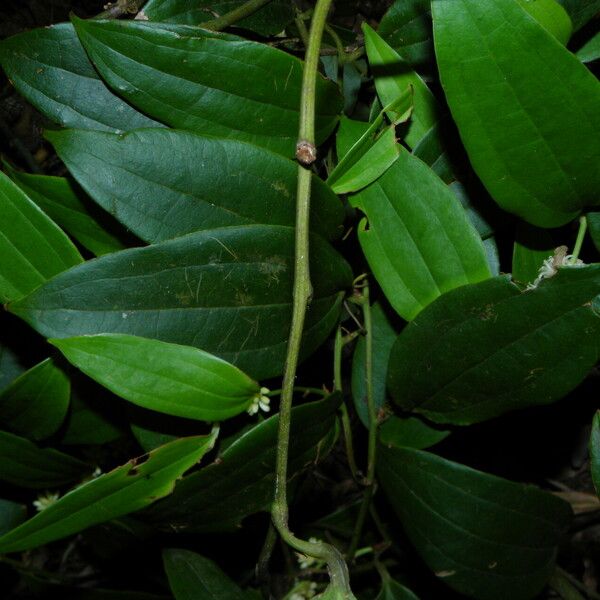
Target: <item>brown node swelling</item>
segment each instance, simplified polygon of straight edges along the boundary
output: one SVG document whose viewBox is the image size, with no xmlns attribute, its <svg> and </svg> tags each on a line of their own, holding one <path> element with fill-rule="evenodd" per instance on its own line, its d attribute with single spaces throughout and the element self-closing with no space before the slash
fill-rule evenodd
<svg viewBox="0 0 600 600">
<path fill-rule="evenodd" d="M 296 146 L 296 157 L 299 162 L 303 165 L 308 166 L 315 162 L 317 155 L 317 151 L 315 145 L 305 140 L 300 140 Z"/>
</svg>

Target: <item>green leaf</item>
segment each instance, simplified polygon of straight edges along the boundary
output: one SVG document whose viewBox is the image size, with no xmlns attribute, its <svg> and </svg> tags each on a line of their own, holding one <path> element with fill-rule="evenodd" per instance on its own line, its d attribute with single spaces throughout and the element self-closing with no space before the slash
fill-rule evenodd
<svg viewBox="0 0 600 600">
<path fill-rule="evenodd" d="M 505 276 L 453 290 L 436 301 L 403 330 L 392 349 L 388 378 L 388 386 L 393 398 L 403 409 L 416 411 L 437 422 L 465 425 L 489 419 L 511 410 L 552 402 L 564 396 L 581 382 L 598 360 L 600 324 L 598 298 L 600 291 L 600 264 L 584 267 L 563 267 L 555 276 L 540 283 L 536 289 L 523 292 Z"/>
<path fill-rule="evenodd" d="M 69 406 L 70 392 L 70 382 L 68 376 L 55 362 L 52 358 L 48 358 L 21 375 L 0 393 L 0 424 L 18 434 L 35 441 L 43 440 L 55 433 L 64 421 Z"/>
<path fill-rule="evenodd" d="M 449 105 L 474 169 L 493 197 L 501 207 L 540 227 L 557 227 L 573 219 L 584 206 L 598 203 L 600 147 L 597 141 L 600 134 L 600 85 L 584 65 L 532 19 L 516 0 L 491 0 L 484 4 L 477 0 L 433 0 L 435 44 L 441 80 Z"/>
<path fill-rule="evenodd" d="M 196 347 L 227 360 L 258 380 L 282 373 L 290 324 L 294 246 L 294 228 L 281 226 L 249 225 L 208 230 L 147 247 L 121 251 L 87 262 L 56 277 L 26 298 L 9 306 L 10 310 L 25 320 L 46 337 L 60 338 L 101 333 L 123 333 Z M 345 261 L 321 237 L 313 236 L 311 247 L 311 258 L 314 295 L 307 318 L 303 356 L 307 356 L 323 342 L 336 323 L 341 301 L 340 291 L 351 284 L 351 272 Z"/>
<path fill-rule="evenodd" d="M 57 132 L 47 132 L 47 136 L 75 178 L 98 203 L 138 236 L 147 241 L 156 242 L 193 232 L 217 227 L 258 223 L 295 225 L 297 164 L 281 156 L 244 142 L 200 136 L 182 131 L 147 129 L 121 135 L 99 132 L 69 130 Z M 324 183 L 314 175 L 312 184 L 313 196 L 313 229 L 329 238 L 340 234 L 344 213 L 341 203 Z"/>
<path fill-rule="evenodd" d="M 450 435 L 450 430 L 435 429 L 416 417 L 403 417 L 391 416 L 382 423 L 379 428 L 379 440 L 384 446 L 397 448 L 408 447 L 421 450 L 430 447 L 440 442 Z"/>
<path fill-rule="evenodd" d="M 590 212 L 586 214 L 590 236 L 595 245 L 597 250 L 600 252 L 600 212 Z"/>
<path fill-rule="evenodd" d="M 143 13 L 151 21 L 178 23 L 190 25 L 197 25 L 213 19 L 231 11 L 245 3 L 245 0 L 151 0 L 144 6 Z M 253 31 L 265 36 L 270 36 L 282 32 L 285 27 L 294 20 L 294 14 L 292 6 L 288 0 L 272 0 L 249 16 L 236 22 L 234 26 Z"/>
<path fill-rule="evenodd" d="M 40 449 L 32 442 L 24 438 L 0 430 L 0 480 L 19 486 L 36 489 L 53 488 L 78 480 L 91 472 L 90 465 L 53 449 Z"/>
<path fill-rule="evenodd" d="M 514 281 L 522 284 L 533 283 L 538 276 L 539 271 L 545 259 L 553 256 L 554 250 L 554 243 L 552 237 L 546 229 L 541 229 L 523 222 L 518 223 L 513 249 L 512 266 L 512 277 Z"/>
<path fill-rule="evenodd" d="M 14 352 L 12 348 L 4 344 L 4 340 L 0 340 L 0 390 L 5 389 L 12 381 L 26 370 L 21 361 L 20 357 Z M 10 343 L 15 339 L 8 336 L 4 339 Z M 5 328 L 5 334 L 8 332 Z"/>
<path fill-rule="evenodd" d="M 582 27 L 600 12 L 600 0 L 558 0 L 565 9 L 571 18 L 575 31 L 579 30 Z"/>
<path fill-rule="evenodd" d="M 0 536 L 14 528 L 24 521 L 26 517 L 26 505 L 20 504 L 4 499 L 0 499 Z"/>
<path fill-rule="evenodd" d="M 422 451 L 411 449 L 389 449 L 381 446 L 378 461 L 378 475 L 384 491 L 412 543 L 429 567 L 442 581 L 461 593 L 482 600 L 528 599 L 539 593 L 554 570 L 557 547 L 570 522 L 571 510 L 566 502 L 533 486 L 518 484 L 468 468 Z"/>
<path fill-rule="evenodd" d="M 74 20 L 75 27 L 82 42 L 97 69 L 110 86 L 135 106 L 173 127 L 221 137 L 229 137 L 254 143 L 290 157 L 294 156 L 299 120 L 299 104 L 303 63 L 287 53 L 266 45 L 188 26 L 136 21 Z M 316 136 L 318 145 L 324 141 L 335 127 L 341 107 L 341 99 L 336 85 L 319 76 L 316 87 L 317 99 Z"/>
<path fill-rule="evenodd" d="M 191 551 L 180 549 L 164 549 L 163 554 L 163 561 L 171 589 L 176 600 L 195 600 L 199 598 L 207 600 L 244 600 L 246 597 L 244 593 L 213 561 Z"/>
<path fill-rule="evenodd" d="M 417 73 L 413 71 L 396 51 L 392 48 L 370 27 L 365 22 L 362 27 L 365 37 L 365 46 L 372 74 L 374 78 L 378 96 L 383 106 L 387 106 L 398 99 L 408 87 L 412 86 L 414 97 L 414 107 L 408 129 L 404 139 L 408 146 L 414 147 L 436 123 L 439 119 L 439 107 L 431 91 Z"/>
<path fill-rule="evenodd" d="M 4 162 L 5 168 L 11 178 L 48 216 L 86 248 L 96 255 L 101 255 L 120 250 L 126 247 L 127 234 L 113 218 L 104 211 L 96 206 L 77 184 L 69 178 L 28 174 L 17 171 Z"/>
<path fill-rule="evenodd" d="M 2 216 L 0 223 L 0 301 L 5 302 L 22 298 L 54 275 L 82 261 L 78 251 L 68 238 L 4 173 L 0 172 L 0 212 Z"/>
<path fill-rule="evenodd" d="M 358 141 L 368 133 L 373 124 L 367 122 L 355 120 L 342 115 L 340 121 L 338 129 L 335 136 L 336 152 L 338 160 L 341 161 Z M 378 130 L 376 126 L 375 131 Z M 380 126 L 383 121 L 381 121 Z"/>
<path fill-rule="evenodd" d="M 590 451 L 591 471 L 592 477 L 597 494 L 600 496 L 600 412 L 596 412 L 593 418 L 590 442 Z"/>
<path fill-rule="evenodd" d="M 376 600 L 419 600 L 417 596 L 410 591 L 409 589 L 392 579 L 387 579 L 383 584 L 382 588 Z"/>
<path fill-rule="evenodd" d="M 441 294 L 456 287 L 488 278 L 490 273 L 481 241 L 452 192 L 421 160 L 403 150 L 398 159 L 377 181 L 350 198 L 353 205 L 363 211 L 366 215 L 359 227 L 359 239 L 369 265 L 393 308 L 406 320 L 411 320 L 426 306 Z"/>
<path fill-rule="evenodd" d="M 16 89 L 41 112 L 51 120 L 67 127 L 121 131 L 143 127 L 155 127 L 161 125 L 137 111 L 110 91 L 101 80 L 88 58 L 71 24 L 63 23 L 25 32 L 4 40 L 0 45 L 0 63 Z"/>
<path fill-rule="evenodd" d="M 153 451 L 141 462 L 135 459 L 74 489 L 38 514 L 4 536 L 0 537 L 0 553 L 16 552 L 38 547 L 81 531 L 89 527 L 127 514 L 145 507 L 172 492 L 177 479 L 200 460 L 203 455 L 211 449 L 214 443 L 214 435 L 182 438 Z"/>
<path fill-rule="evenodd" d="M 202 532 L 236 530 L 246 516 L 269 509 L 272 502 L 275 476 L 274 470 L 277 445 L 278 413 L 245 433 L 229 446 L 213 463 L 182 480 L 171 497 L 157 504 L 147 511 L 144 516 L 152 522 L 169 531 Z M 289 476 L 291 481 L 298 472 L 326 455 L 336 439 L 336 411 L 340 402 L 339 395 L 333 395 L 323 400 L 297 406 L 292 409 L 290 448 Z"/>
<path fill-rule="evenodd" d="M 582 62 L 587 63 L 592 62 L 600 58 L 600 32 L 598 32 L 590 39 L 577 51 L 576 55 Z"/>
<path fill-rule="evenodd" d="M 555 0 L 518 0 L 521 6 L 545 29 L 559 41 L 562 45 L 566 45 L 572 33 L 573 28 L 571 20 L 568 14 L 562 6 Z"/>
<path fill-rule="evenodd" d="M 50 340 L 65 356 L 70 362 L 89 376 L 126 400 L 142 407 L 170 415 L 208 421 L 221 421 L 245 411 L 260 394 L 260 386 L 236 367 L 213 355 L 196 348 L 123 334 L 103 334 Z"/>
</svg>

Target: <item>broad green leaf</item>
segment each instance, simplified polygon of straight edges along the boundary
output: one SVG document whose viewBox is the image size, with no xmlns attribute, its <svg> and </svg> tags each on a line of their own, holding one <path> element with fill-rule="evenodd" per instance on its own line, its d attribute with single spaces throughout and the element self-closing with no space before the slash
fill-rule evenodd
<svg viewBox="0 0 600 600">
<path fill-rule="evenodd" d="M 258 380 L 282 373 L 290 324 L 294 246 L 294 228 L 281 226 L 249 225 L 208 230 L 147 247 L 121 251 L 87 262 L 56 277 L 24 299 L 9 306 L 10 310 L 25 320 L 46 337 L 60 338 L 102 333 L 123 333 L 196 347 L 227 360 Z M 351 284 L 351 274 L 348 265 L 321 237 L 313 236 L 311 248 L 311 258 L 314 295 L 307 318 L 303 356 L 307 356 L 323 342 L 336 323 L 341 301 L 341 290 Z"/>
<path fill-rule="evenodd" d="M 41 489 L 54 488 L 80 479 L 91 472 L 92 468 L 87 464 L 66 454 L 57 451 L 53 449 L 41 449 L 32 442 L 24 438 L 0 430 L 0 480 L 22 487 Z"/>
<path fill-rule="evenodd" d="M 515 409 L 552 402 L 564 396 L 581 382 L 598 360 L 600 325 L 598 298 L 600 291 L 600 264 L 584 267 L 564 267 L 553 277 L 543 281 L 534 289 L 523 292 L 505 276 L 453 290 L 434 302 L 412 323 L 403 330 L 392 349 L 388 375 L 388 386 L 394 400 L 405 410 L 414 410 L 437 422 L 464 425 L 485 420 Z"/>
<path fill-rule="evenodd" d="M 200 460 L 203 455 L 211 449 L 214 443 L 214 435 L 181 438 L 152 452 L 141 460 L 135 459 L 72 490 L 53 504 L 15 529 L 0 538 L 0 553 L 16 552 L 38 547 L 81 531 L 91 526 L 134 512 L 171 493 L 178 478 Z"/>
<path fill-rule="evenodd" d="M 99 132 L 69 130 L 58 132 L 48 132 L 47 136 L 72 174 L 96 202 L 113 215 L 130 230 L 146 241 L 157 242 L 195 231 L 227 226 L 259 223 L 289 225 L 295 225 L 297 164 L 283 157 L 256 146 L 235 140 L 202 137 L 190 132 L 168 130 L 144 129 L 121 135 Z M 324 183 L 314 175 L 313 180 L 313 230 L 328 237 L 340 234 L 344 213 L 341 203 Z"/>
<path fill-rule="evenodd" d="M 545 229 L 541 229 L 524 222 L 520 222 L 517 227 L 516 236 L 513 247 L 512 266 L 512 276 L 513 280 L 524 285 L 535 281 L 538 276 L 539 271 L 545 259 L 552 256 L 554 252 L 554 244 L 551 234 Z"/>
<path fill-rule="evenodd" d="M 200 598 L 207 600 L 244 600 L 246 597 L 243 591 L 211 560 L 189 550 L 177 549 L 164 549 L 163 554 L 163 562 L 171 590 L 176 600 L 196 600 Z"/>
<path fill-rule="evenodd" d="M 34 441 L 42 440 L 55 433 L 64 421 L 69 406 L 70 392 L 70 382 L 68 376 L 63 370 L 52 358 L 48 358 L 22 374 L 0 393 L 0 424 L 7 429 Z"/>
<path fill-rule="evenodd" d="M 593 418 L 590 442 L 590 451 L 591 471 L 592 477 L 597 494 L 600 496 L 600 412 L 596 412 Z"/>
<path fill-rule="evenodd" d="M 148 126 L 155 127 L 160 125 L 134 109 L 107 88 L 90 62 L 71 24 L 64 23 L 25 32 L 0 42 L 0 63 L 16 89 L 41 112 L 51 120 L 67 127 L 121 131 Z"/>
<path fill-rule="evenodd" d="M 365 36 L 365 46 L 372 74 L 374 78 L 378 96 L 383 106 L 387 106 L 403 94 L 408 87 L 412 85 L 414 107 L 408 129 L 404 139 L 408 146 L 414 147 L 436 123 L 439 119 L 439 107 L 432 93 L 418 74 L 414 72 L 398 53 L 385 42 L 371 27 L 364 23 L 362 28 Z"/>
<path fill-rule="evenodd" d="M 450 435 L 450 431 L 441 429 L 435 429 L 416 417 L 403 417 L 391 416 L 382 423 L 379 428 L 379 441 L 385 446 L 398 448 L 407 447 L 421 450 L 428 448 L 440 442 Z"/>
<path fill-rule="evenodd" d="M 577 51 L 576 55 L 581 61 L 585 63 L 592 62 L 600 58 L 600 32 L 598 32 L 590 39 Z"/>
<path fill-rule="evenodd" d="M 278 413 L 245 433 L 226 449 L 212 464 L 184 478 L 178 485 L 173 495 L 157 504 L 147 511 L 144 516 L 152 522 L 169 531 L 202 532 L 236 530 L 246 516 L 269 509 L 273 498 L 275 457 L 277 444 Z M 336 438 L 336 412 L 340 399 L 337 394 L 320 401 L 293 407 L 291 423 L 289 476 L 291 481 L 299 471 L 321 459 L 327 454 Z"/>
<path fill-rule="evenodd" d="M 465 595 L 482 600 L 528 599 L 540 592 L 553 571 L 558 545 L 570 522 L 571 512 L 569 505 L 555 496 L 528 485 L 514 483 L 446 460 L 429 453 L 412 449 L 389 449 L 381 446 L 378 458 L 378 475 L 383 489 L 411 541 L 431 570 L 446 584 Z"/>
<path fill-rule="evenodd" d="M 396 581 L 392 579 L 388 579 L 383 582 L 382 588 L 376 600 L 419 600 L 418 597 L 407 588 Z"/>
<path fill-rule="evenodd" d="M 426 306 L 441 294 L 456 287 L 488 278 L 490 273 L 481 241 L 452 192 L 420 159 L 402 150 L 398 160 L 376 181 L 350 198 L 351 203 L 366 214 L 359 227 L 359 239 L 369 265 L 392 307 L 406 320 L 411 320 Z"/>
<path fill-rule="evenodd" d="M 584 65 L 529 16 L 516 0 L 493 0 L 483 3 L 478 0 L 432 0 L 437 61 L 446 97 L 474 169 L 495 200 L 505 209 L 540 227 L 557 227 L 573 219 L 584 206 L 598 203 L 600 147 L 597 140 L 600 133 L 600 85 Z"/>
<path fill-rule="evenodd" d="M 23 297 L 53 276 L 82 261 L 76 248 L 68 238 L 4 173 L 0 172 L 0 213 L 2 217 L 0 224 L 0 302 L 12 301 Z"/>
<path fill-rule="evenodd" d="M 589 212 L 586 216 L 588 224 L 590 236 L 595 245 L 597 250 L 600 252 L 600 212 Z"/>
<path fill-rule="evenodd" d="M 237 8 L 246 2 L 244 0 L 151 0 L 144 6 L 143 13 L 149 20 L 154 21 L 199 25 L 206 21 L 214 19 Z M 266 5 L 247 17 L 236 22 L 235 27 L 254 31 L 266 37 L 280 33 L 294 18 L 294 12 L 291 3 L 287 0 L 271 0 Z"/>
<path fill-rule="evenodd" d="M 71 363 L 95 380 L 126 400 L 142 407 L 170 415 L 208 421 L 221 421 L 245 411 L 260 394 L 260 386 L 236 367 L 213 355 L 196 348 L 123 334 L 101 334 L 50 340 L 65 356 Z"/>
<path fill-rule="evenodd" d="M 303 63 L 299 60 L 278 49 L 254 42 L 189 26 L 137 21 L 74 20 L 75 28 L 94 64 L 106 82 L 133 105 L 173 127 L 205 134 L 251 142 L 290 157 L 294 156 L 299 120 L 299 106 Z M 316 139 L 319 145 L 334 129 L 341 107 L 339 93 L 336 85 L 319 76 L 317 83 Z"/>
<path fill-rule="evenodd" d="M 126 247 L 127 234 L 113 218 L 95 205 L 77 184 L 69 178 L 40 175 L 33 175 L 20 172 L 10 168 L 5 162 L 4 166 L 11 178 L 48 216 L 86 248 L 96 255 L 101 255 L 120 250 Z"/>
<path fill-rule="evenodd" d="M 568 14 L 562 6 L 555 0 L 518 0 L 521 6 L 545 29 L 559 41 L 562 45 L 566 45 L 572 33 L 573 28 L 571 20 Z"/>
<path fill-rule="evenodd" d="M 600 12 L 600 0 L 558 0 L 568 13 L 573 23 L 574 29 L 576 32 Z"/>
<path fill-rule="evenodd" d="M 0 535 L 2 535 L 14 528 L 24 521 L 26 517 L 26 506 L 18 503 L 3 499 L 0 499 Z"/>
</svg>

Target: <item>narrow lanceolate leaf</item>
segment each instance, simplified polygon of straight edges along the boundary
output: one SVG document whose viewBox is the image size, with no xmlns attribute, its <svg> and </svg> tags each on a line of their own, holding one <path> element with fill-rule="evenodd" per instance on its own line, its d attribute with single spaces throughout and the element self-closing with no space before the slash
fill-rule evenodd
<svg viewBox="0 0 600 600">
<path fill-rule="evenodd" d="M 392 350 L 389 367 L 388 385 L 393 398 L 404 409 L 418 411 L 434 421 L 464 425 L 485 420 L 515 409 L 552 402 L 562 397 L 580 383 L 597 362 L 599 354 L 600 325 L 598 297 L 600 293 L 600 264 L 586 267 L 564 267 L 552 278 L 542 281 L 536 289 L 523 292 L 505 276 L 451 291 L 432 304 L 400 334 Z"/>
<path fill-rule="evenodd" d="M 263 511 L 268 511 L 273 500 L 275 459 L 277 448 L 278 415 L 276 414 L 245 433 L 225 450 L 214 463 L 184 478 L 178 485 L 174 494 L 145 512 L 143 516 L 168 531 L 178 530 L 193 532 L 228 531 L 235 530 L 246 516 Z M 292 409 L 290 445 L 289 476 L 292 480 L 296 473 L 327 455 L 336 438 L 336 412 L 341 398 L 337 394 L 321 401 L 301 405 Z"/>
<path fill-rule="evenodd" d="M 171 493 L 178 478 L 198 462 L 205 453 L 211 449 L 214 443 L 214 435 L 182 438 L 153 451 L 140 463 L 135 459 L 74 489 L 37 515 L 0 538 L 0 553 L 16 552 L 38 547 L 81 531 L 91 526 L 134 512 Z"/>
<path fill-rule="evenodd" d="M 223 15 L 235 9 L 244 4 L 246 0 L 151 0 L 144 6 L 143 13 L 150 21 L 178 23 L 193 25 L 198 25 Z M 293 8 L 288 0 L 272 0 L 249 16 L 236 22 L 234 26 L 244 29 L 254 31 L 262 35 L 267 36 L 278 34 L 295 18 Z"/>
<path fill-rule="evenodd" d="M 193 347 L 179 345 L 123 334 L 101 334 L 61 339 L 50 339 L 51 343 L 59 348 L 68 360 L 85 373 L 124 399 L 145 408 L 175 416 L 208 421 L 220 421 L 238 414 L 249 408 L 254 400 L 260 398 L 260 386 L 236 367 L 213 355 Z"/>
<path fill-rule="evenodd" d="M 597 192 L 600 185 L 600 146 L 597 141 L 600 134 L 600 85 L 584 65 L 559 43 L 523 9 L 517 0 L 493 0 L 483 3 L 478 0 L 432 0 L 436 53 L 442 84 L 452 113 L 473 166 L 495 200 L 505 209 L 538 226 L 555 227 L 571 221 L 583 207 L 600 203 Z"/>
<path fill-rule="evenodd" d="M 600 497 L 600 412 L 596 412 L 593 419 L 590 441 L 590 449 L 591 471 L 594 484 L 597 493 Z"/>
<path fill-rule="evenodd" d="M 530 599 L 540 592 L 553 571 L 558 545 L 570 522 L 571 510 L 566 502 L 533 486 L 518 484 L 453 463 L 426 452 L 410 449 L 389 449 L 382 446 L 378 460 L 378 474 L 382 487 L 412 542 L 426 563 L 442 581 L 461 593 L 480 600 Z"/>
<path fill-rule="evenodd" d="M 406 320 L 411 320 L 426 306 L 441 294 L 456 287 L 488 278 L 490 274 L 481 240 L 452 192 L 421 160 L 403 150 L 398 159 L 378 180 L 352 197 L 350 202 L 366 214 L 359 228 L 359 240 L 372 271 L 394 309 Z"/>
<path fill-rule="evenodd" d="M 71 24 L 63 23 L 33 30 L 13 36 L 0 44 L 0 63 L 16 89 L 49 119 L 68 127 L 121 131 L 143 127 L 156 127 L 160 124 L 137 111 L 109 90 L 99 77 L 87 56 Z"/>
<path fill-rule="evenodd" d="M 37 489 L 43 489 L 54 488 L 80 479 L 89 474 L 92 469 L 89 465 L 70 456 L 52 449 L 42 449 L 29 440 L 0 430 L 0 480 L 19 486 Z"/>
<path fill-rule="evenodd" d="M 165 549 L 163 553 L 163 560 L 170 587 L 176 600 L 194 600 L 201 598 L 208 600 L 248 600 L 243 591 L 211 560 L 191 551 L 179 549 Z"/>
<path fill-rule="evenodd" d="M 121 95 L 138 108 L 173 127 L 221 137 L 229 137 L 254 143 L 290 157 L 294 155 L 299 121 L 299 106 L 302 72 L 302 62 L 288 54 L 266 45 L 183 25 L 134 21 L 77 20 L 73 21 L 83 44 L 102 77 Z M 317 83 L 316 143 L 322 142 L 333 130 L 342 106 L 337 87 L 319 76 Z"/>
<path fill-rule="evenodd" d="M 0 301 L 5 302 L 21 298 L 58 273 L 82 261 L 78 251 L 69 239 L 4 173 L 0 172 L 0 213 L 2 217 L 0 224 Z"/>
<path fill-rule="evenodd" d="M 14 170 L 5 163 L 5 168 L 13 181 L 52 219 L 62 228 L 85 247 L 97 256 L 125 248 L 128 236 L 121 226 L 108 214 L 102 209 L 97 207 L 79 186 L 70 178 L 28 174 Z"/>
<path fill-rule="evenodd" d="M 431 91 L 417 73 L 413 71 L 397 52 L 391 47 L 370 27 L 366 23 L 362 25 L 365 38 L 365 46 L 371 71 L 374 78 L 378 96 L 383 106 L 387 106 L 401 96 L 410 85 L 413 89 L 414 99 L 414 107 L 408 129 L 404 139 L 408 146 L 414 147 L 440 118 L 439 107 Z"/>
<path fill-rule="evenodd" d="M 101 333 L 123 333 L 196 347 L 227 360 L 258 380 L 282 373 L 290 323 L 294 248 L 294 228 L 279 226 L 249 225 L 208 230 L 147 247 L 121 251 L 87 262 L 56 277 L 23 300 L 10 305 L 10 309 L 47 337 L 61 338 Z M 351 284 L 351 274 L 348 264 L 321 238 L 314 235 L 311 245 L 312 274 L 315 287 L 306 326 L 304 356 L 315 350 L 335 325 L 341 300 L 341 291 Z"/>
<path fill-rule="evenodd" d="M 0 425 L 5 428 L 32 440 L 42 440 L 55 433 L 64 421 L 69 406 L 70 392 L 70 381 L 65 372 L 57 365 L 53 359 L 49 358 L 40 363 L 21 375 L 0 393 Z"/>
<path fill-rule="evenodd" d="M 121 135 L 99 132 L 69 130 L 57 132 L 48 132 L 47 136 L 72 174 L 95 200 L 129 229 L 146 241 L 156 242 L 199 230 L 225 226 L 257 223 L 295 225 L 297 164 L 279 155 L 241 141 L 201 136 L 183 131 L 148 129 Z M 341 203 L 323 182 L 314 175 L 312 187 L 313 207 L 313 230 L 331 238 L 340 233 L 344 213 Z"/>
<path fill-rule="evenodd" d="M 512 267 L 512 277 L 514 281 L 523 284 L 533 283 L 538 276 L 540 268 L 545 260 L 553 255 L 555 245 L 552 237 L 549 232 L 545 229 L 538 228 L 527 223 L 520 222 L 517 227 L 516 235 L 513 248 Z"/>
</svg>

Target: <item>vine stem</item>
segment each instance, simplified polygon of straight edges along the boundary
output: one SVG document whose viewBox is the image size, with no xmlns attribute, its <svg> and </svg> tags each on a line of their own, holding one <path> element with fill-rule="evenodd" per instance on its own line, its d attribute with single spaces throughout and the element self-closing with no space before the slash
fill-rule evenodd
<svg viewBox="0 0 600 600">
<path fill-rule="evenodd" d="M 295 263 L 292 320 L 285 366 L 279 415 L 278 440 L 276 460 L 275 495 L 272 507 L 272 520 L 283 541 L 299 552 L 323 561 L 327 564 L 332 589 L 336 590 L 339 596 L 349 600 L 354 598 L 350 589 L 348 569 L 341 553 L 332 545 L 322 542 L 309 542 L 296 537 L 289 528 L 289 513 L 287 499 L 287 475 L 292 399 L 306 312 L 312 293 L 309 266 L 309 222 L 311 171 L 305 167 L 316 160 L 315 137 L 314 133 L 315 125 L 316 81 L 320 47 L 323 30 L 332 0 L 317 0 L 311 25 L 304 68 L 300 112 L 299 140 L 297 146 L 296 155 L 300 163 L 298 169 L 296 220 Z"/>
<path fill-rule="evenodd" d="M 587 220 L 586 216 L 581 216 L 579 220 L 579 228 L 578 233 L 572 255 L 576 260 L 578 258 L 580 253 L 585 236 L 587 228 Z"/>
<path fill-rule="evenodd" d="M 272 0 L 250 0 L 237 8 L 230 11 L 221 16 L 209 21 L 199 24 L 200 27 L 214 31 L 220 31 L 249 16 L 270 2 Z"/>
</svg>

